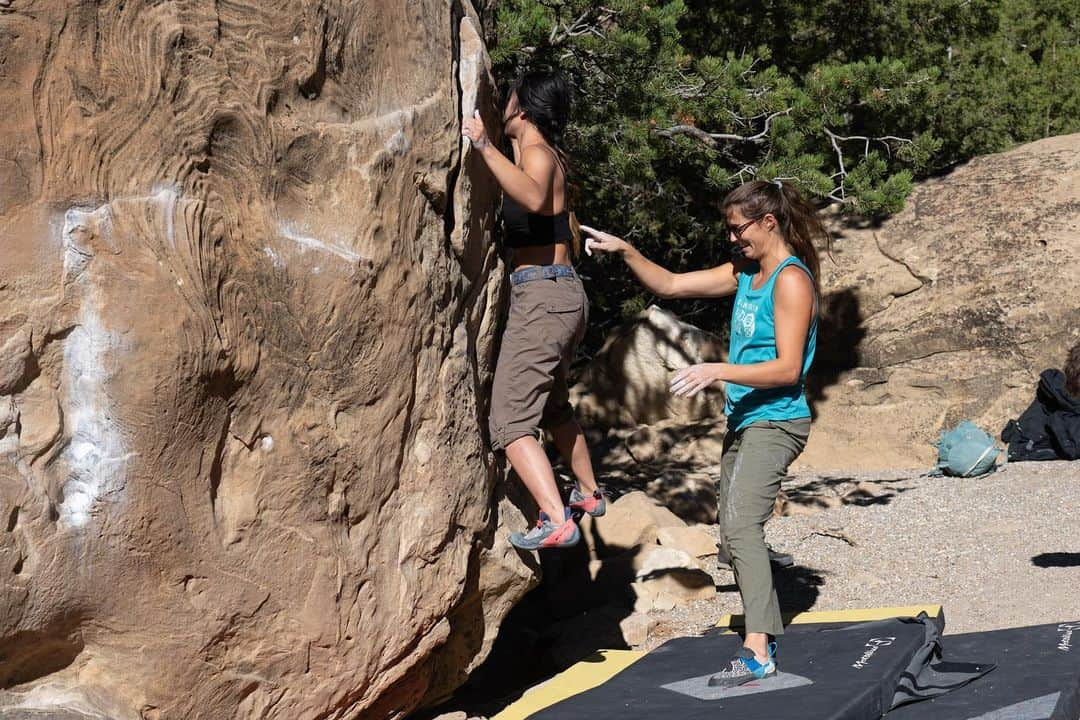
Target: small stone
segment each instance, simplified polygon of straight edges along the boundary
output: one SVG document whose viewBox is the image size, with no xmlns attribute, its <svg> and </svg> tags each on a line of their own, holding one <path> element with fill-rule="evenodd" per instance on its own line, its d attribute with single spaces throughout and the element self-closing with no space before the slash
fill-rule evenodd
<svg viewBox="0 0 1080 720">
<path fill-rule="evenodd" d="M 642 645 L 647 641 L 649 632 L 656 623 L 647 615 L 635 612 L 619 622 L 619 628 L 627 645 L 632 646 L 638 646 Z"/>
<path fill-rule="evenodd" d="M 710 534 L 700 529 L 691 527 L 682 528 L 669 527 L 658 530 L 658 539 L 661 546 L 682 550 L 688 554 L 697 557 L 704 557 L 715 555 L 717 551 L 715 540 Z"/>
</svg>

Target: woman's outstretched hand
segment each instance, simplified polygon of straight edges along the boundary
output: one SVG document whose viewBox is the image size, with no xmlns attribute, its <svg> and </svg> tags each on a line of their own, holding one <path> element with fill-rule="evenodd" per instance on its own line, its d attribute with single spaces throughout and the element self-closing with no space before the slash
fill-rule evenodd
<svg viewBox="0 0 1080 720">
<path fill-rule="evenodd" d="M 591 256 L 594 249 L 604 253 L 612 253 L 621 254 L 630 248 L 630 244 L 618 237 L 595 229 L 585 225 L 580 225 L 581 230 L 586 233 L 585 252 Z"/>
<path fill-rule="evenodd" d="M 674 395 L 682 397 L 692 397 L 722 378 L 722 372 L 727 363 L 704 363 L 686 367 L 679 371 L 671 382 L 670 390 Z"/>
<path fill-rule="evenodd" d="M 477 108 L 474 112 L 473 118 L 463 118 L 462 129 L 462 136 L 469 138 L 474 148 L 479 149 L 483 149 L 488 146 L 489 142 L 484 124 Z"/>
</svg>

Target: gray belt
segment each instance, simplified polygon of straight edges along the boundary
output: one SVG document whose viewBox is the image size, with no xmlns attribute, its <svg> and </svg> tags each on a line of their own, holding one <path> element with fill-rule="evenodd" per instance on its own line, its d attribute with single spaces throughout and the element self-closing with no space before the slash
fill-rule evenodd
<svg viewBox="0 0 1080 720">
<path fill-rule="evenodd" d="M 559 277 L 574 277 L 576 274 L 572 266 L 566 265 L 546 265 L 542 266 L 533 266 L 511 273 L 510 278 L 511 285 L 516 285 L 536 280 L 556 278 Z"/>
</svg>

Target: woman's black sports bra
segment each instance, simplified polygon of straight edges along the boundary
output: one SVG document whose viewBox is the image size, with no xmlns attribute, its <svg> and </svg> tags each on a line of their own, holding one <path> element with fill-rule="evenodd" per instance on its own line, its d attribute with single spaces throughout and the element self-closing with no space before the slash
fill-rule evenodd
<svg viewBox="0 0 1080 720">
<path fill-rule="evenodd" d="M 542 246 L 564 242 L 570 244 L 572 237 L 568 210 L 554 215 L 545 215 L 529 212 L 504 192 L 502 211 L 505 228 L 505 245 L 510 248 Z"/>
<path fill-rule="evenodd" d="M 545 246 L 563 242 L 571 243 L 573 238 L 569 218 L 569 212 L 565 210 L 555 215 L 545 215 L 529 212 L 504 192 L 502 212 L 506 234 L 505 245 L 510 248 Z M 540 145 L 551 152 L 565 176 L 565 168 L 561 159 L 556 152 L 549 147 Z"/>
</svg>

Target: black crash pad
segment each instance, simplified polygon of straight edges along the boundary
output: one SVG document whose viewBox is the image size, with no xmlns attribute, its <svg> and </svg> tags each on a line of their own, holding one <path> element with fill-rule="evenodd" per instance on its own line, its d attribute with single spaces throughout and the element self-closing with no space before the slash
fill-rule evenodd
<svg viewBox="0 0 1080 720">
<path fill-rule="evenodd" d="M 980 658 L 995 663 L 998 669 L 984 678 L 952 693 L 909 708 L 900 708 L 889 715 L 889 720 L 1080 720 L 1080 620 L 1012 629 L 944 636 L 943 644 L 950 656 Z"/>
<path fill-rule="evenodd" d="M 784 720 L 875 720 L 896 706 L 946 693 L 961 687 L 993 669 L 990 663 L 942 663 L 940 657 L 940 624 L 924 616 L 919 618 L 898 618 L 862 623 L 823 626 L 791 626 L 779 642 L 778 675 L 733 689 L 709 688 L 708 677 L 717 672 L 742 644 L 738 635 L 716 631 L 697 637 L 670 640 L 599 687 L 574 696 L 529 716 L 531 720 L 657 720 L 715 720 L 724 718 Z"/>
</svg>

